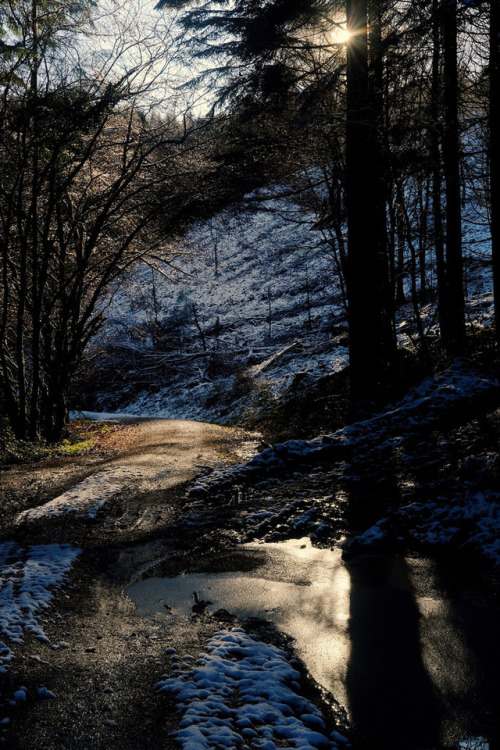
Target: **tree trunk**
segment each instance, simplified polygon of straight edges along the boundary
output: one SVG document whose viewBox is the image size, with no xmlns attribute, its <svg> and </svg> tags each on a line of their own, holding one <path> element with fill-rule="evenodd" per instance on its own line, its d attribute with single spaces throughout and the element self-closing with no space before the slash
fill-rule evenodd
<svg viewBox="0 0 500 750">
<path fill-rule="evenodd" d="M 440 142 L 441 138 L 440 115 L 440 79 L 440 64 L 441 56 L 440 33 L 441 27 L 438 21 L 439 7 L 439 0 L 433 0 L 432 13 L 432 68 L 430 116 L 431 120 L 430 131 L 430 144 L 429 149 L 432 166 L 432 198 L 433 238 L 435 253 L 437 286 L 438 294 L 438 318 L 441 332 L 446 327 L 445 314 L 446 282 L 446 276 L 444 252 L 444 234 L 442 208 L 442 186 Z"/>
<path fill-rule="evenodd" d="M 39 191 L 39 154 L 38 141 L 39 135 L 38 112 L 38 71 L 39 67 L 38 10 L 38 0 L 32 0 L 31 18 L 32 38 L 31 80 L 32 130 L 31 136 L 32 150 L 31 201 L 32 227 L 31 238 L 31 272 L 32 300 L 31 367 L 31 402 L 29 408 L 29 436 L 31 440 L 38 440 L 40 436 L 40 407 L 41 367 L 40 359 L 41 327 L 41 287 L 39 271 L 38 243 L 39 221 L 38 209 Z"/>
<path fill-rule="evenodd" d="M 386 256 L 385 191 L 381 188 L 379 148 L 374 110 L 370 94 L 368 65 L 367 22 L 367 0 L 346 0 L 347 27 L 351 34 L 347 50 L 347 112 L 346 135 L 346 196 L 348 239 L 347 287 L 348 301 L 350 372 L 351 398 L 354 406 L 376 398 L 383 378 L 386 356 L 384 345 L 387 335 L 387 322 L 384 316 L 383 297 Z"/>
<path fill-rule="evenodd" d="M 460 153 L 458 111 L 457 23 L 457 10 L 456 3 L 445 0 L 441 9 L 441 14 L 443 33 L 443 67 L 444 81 L 443 100 L 445 119 L 443 143 L 443 158 L 446 193 L 446 285 L 442 337 L 443 344 L 452 355 L 463 354 L 465 347 L 465 305 L 463 283 L 463 271 L 460 182 Z"/>
<path fill-rule="evenodd" d="M 500 100 L 500 0 L 490 0 L 490 40 L 489 63 L 489 168 L 490 176 L 491 227 L 495 322 L 495 329 L 496 341 L 500 344 Z"/>
</svg>

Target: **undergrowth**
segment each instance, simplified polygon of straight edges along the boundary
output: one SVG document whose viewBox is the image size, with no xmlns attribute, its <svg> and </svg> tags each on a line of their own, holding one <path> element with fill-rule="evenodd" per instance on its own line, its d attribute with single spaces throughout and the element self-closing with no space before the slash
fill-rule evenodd
<svg viewBox="0 0 500 750">
<path fill-rule="evenodd" d="M 97 449 L 100 440 L 116 427 L 105 424 L 93 422 L 89 420 L 73 420 L 65 427 L 61 441 L 54 443 L 49 443 L 45 441 L 30 441 L 17 439 L 8 426 L 3 425 L 0 435 L 0 467 L 15 464 L 28 463 L 53 458 L 82 455 Z"/>
<path fill-rule="evenodd" d="M 260 431 L 268 442 L 273 443 L 295 438 L 310 439 L 321 433 L 330 433 L 358 419 L 367 417 L 402 398 L 408 390 L 428 376 L 445 370 L 452 365 L 454 358 L 441 349 L 438 340 L 428 340 L 420 350 L 400 349 L 385 386 L 380 393 L 379 402 L 367 404 L 365 413 L 360 413 L 356 404 L 351 404 L 349 392 L 349 371 L 348 367 L 339 372 L 322 377 L 311 387 L 299 392 L 290 387 L 281 401 L 266 405 L 264 410 L 244 415 L 242 422 L 245 427 Z M 491 328 L 483 328 L 479 330 L 469 330 L 465 355 L 473 364 L 490 371 L 500 369 L 500 353 Z"/>
</svg>

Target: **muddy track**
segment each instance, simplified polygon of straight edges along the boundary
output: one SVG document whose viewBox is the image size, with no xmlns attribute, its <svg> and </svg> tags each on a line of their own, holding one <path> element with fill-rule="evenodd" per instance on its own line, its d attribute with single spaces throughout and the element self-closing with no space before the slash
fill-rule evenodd
<svg viewBox="0 0 500 750">
<path fill-rule="evenodd" d="M 184 421 L 148 420 L 126 427 L 120 452 L 111 458 L 91 457 L 15 467 L 3 473 L 0 485 L 4 507 L 2 541 L 13 540 L 22 545 L 62 543 L 80 547 L 82 552 L 70 575 L 70 583 L 62 589 L 43 627 L 51 643 L 45 645 L 29 634 L 15 649 L 15 659 L 6 674 L 0 676 L 0 705 L 2 716 L 9 719 L 3 746 L 22 750 L 91 749 L 151 750 L 175 746 L 169 734 L 176 725 L 176 713 L 166 699 L 155 692 L 155 686 L 168 667 L 165 647 L 175 647 L 180 653 L 201 652 L 208 637 L 228 621 L 215 618 L 197 618 L 186 632 L 170 632 L 152 618 L 142 618 L 123 591 L 140 569 L 164 554 L 162 538 L 183 507 L 187 483 L 202 469 L 243 460 L 255 450 L 257 436 L 237 429 Z M 85 517 L 85 513 L 50 515 L 46 513 L 20 523 L 16 522 L 19 512 L 37 510 L 78 483 L 106 481 L 110 476 L 116 489 L 93 517 Z M 27 700 L 10 707 L 9 699 L 21 685 L 27 687 Z M 55 699 L 41 701 L 34 696 L 42 683 L 56 695 Z"/>
</svg>

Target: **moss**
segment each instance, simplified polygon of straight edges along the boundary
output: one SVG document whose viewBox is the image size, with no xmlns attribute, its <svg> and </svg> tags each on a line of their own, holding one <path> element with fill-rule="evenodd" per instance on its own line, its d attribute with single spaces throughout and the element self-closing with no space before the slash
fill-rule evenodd
<svg viewBox="0 0 500 750">
<path fill-rule="evenodd" d="M 85 452 L 92 448 L 95 444 L 96 440 L 95 438 L 89 438 L 89 439 L 77 442 L 72 444 L 65 439 L 59 447 L 58 452 L 64 455 L 74 455 L 80 453 Z"/>
</svg>

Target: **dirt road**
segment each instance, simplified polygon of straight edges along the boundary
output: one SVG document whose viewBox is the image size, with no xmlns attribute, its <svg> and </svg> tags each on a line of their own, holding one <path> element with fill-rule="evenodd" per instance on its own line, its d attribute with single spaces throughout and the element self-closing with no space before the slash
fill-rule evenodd
<svg viewBox="0 0 500 750">
<path fill-rule="evenodd" d="M 150 618 L 141 617 L 124 592 L 124 585 L 150 561 L 165 556 L 167 548 L 162 537 L 185 503 L 185 484 L 205 467 L 215 467 L 242 460 L 255 451 L 257 436 L 241 430 L 185 421 L 149 420 L 129 425 L 122 436 L 120 453 L 112 458 L 88 457 L 47 462 L 29 467 L 18 466 L 2 473 L 0 488 L 4 508 L 2 542 L 13 540 L 25 550 L 30 545 L 59 543 L 83 549 L 71 574 L 71 585 L 63 587 L 51 616 L 41 623 L 50 643 L 41 642 L 28 632 L 15 648 L 15 658 L 0 679 L 1 746 L 27 750 L 93 749 L 150 750 L 175 746 L 169 734 L 176 722 L 172 706 L 154 690 L 167 666 L 166 647 L 175 647 L 180 651 L 201 652 L 208 637 L 225 622 L 213 618 L 210 623 L 199 621 L 184 631 L 173 633 Z M 42 685 L 57 697 L 46 701 L 36 698 Z M 26 688 L 26 701 L 11 701 L 21 687 Z M 74 512 L 64 510 L 73 504 Z"/>
<path fill-rule="evenodd" d="M 120 543 L 161 527 L 171 519 L 173 509 L 183 497 L 183 485 L 205 469 L 242 461 L 256 452 L 259 436 L 240 429 L 190 421 L 157 419 L 136 421 L 125 426 L 115 443 L 114 456 L 106 457 L 92 455 L 54 459 L 37 464 L 13 466 L 0 477 L 0 499 L 2 512 L 0 532 L 4 538 L 9 534 L 18 538 L 19 533 L 11 526 L 21 520 L 20 532 L 22 540 L 54 538 L 54 531 L 60 527 L 55 536 L 86 546 L 87 527 L 81 523 L 74 525 L 68 524 L 67 508 L 73 508 L 72 516 L 98 515 L 92 539 L 93 547 L 102 539 L 107 543 L 116 536 Z"/>
<path fill-rule="evenodd" d="M 325 544 L 322 550 L 295 539 L 293 556 L 268 539 L 286 528 L 292 537 L 312 517 L 328 521 L 339 535 L 346 532 L 346 494 L 335 491 L 335 472 L 314 472 L 292 481 L 275 481 L 270 487 L 250 489 L 238 502 L 218 496 L 187 500 L 189 481 L 204 468 L 242 460 L 255 450 L 256 435 L 211 425 L 160 420 L 129 425 L 121 453 L 111 458 L 74 461 L 9 471 L 1 480 L 10 518 L 3 540 L 13 539 L 29 558 L 28 545 L 60 543 L 82 551 L 48 618 L 41 622 L 49 642 L 45 644 L 27 632 L 0 684 L 0 741 L 16 750 L 131 750 L 177 748 L 172 735 L 180 720 L 175 700 L 154 689 L 165 675 L 175 680 L 206 651 L 208 639 L 219 630 L 242 625 L 263 639 L 287 648 L 290 634 L 313 675 L 332 693 L 322 693 L 306 680 L 300 689 L 322 709 L 329 729 L 344 729 L 338 698 L 348 709 L 358 750 L 494 749 L 500 733 L 497 720 L 500 610 L 486 580 L 430 559 L 381 556 L 355 558 L 347 564 Z M 36 698 L 42 685 L 56 696 L 48 701 Z M 22 488 L 44 485 L 23 502 Z M 151 588 L 144 606 L 134 592 Z M 250 537 L 268 541 L 243 547 Z M 11 701 L 25 687 L 26 700 Z"/>
</svg>

